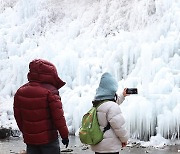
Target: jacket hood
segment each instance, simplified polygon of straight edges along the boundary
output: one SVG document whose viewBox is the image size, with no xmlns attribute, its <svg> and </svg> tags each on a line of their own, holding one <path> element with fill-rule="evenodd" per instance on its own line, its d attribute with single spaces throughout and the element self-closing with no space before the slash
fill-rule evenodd
<svg viewBox="0 0 180 154">
<path fill-rule="evenodd" d="M 65 82 L 61 80 L 58 76 L 56 68 L 53 64 L 45 60 L 41 59 L 36 59 L 34 60 L 29 63 L 29 71 L 27 77 L 28 77 L 28 81 L 33 82 L 31 81 L 42 83 L 52 84 L 54 86 L 58 89 L 65 85 Z"/>
<path fill-rule="evenodd" d="M 118 89 L 118 84 L 117 82 L 110 73 L 107 72 L 105 73 L 101 76 L 101 80 L 100 81 L 99 86 L 96 90 L 96 94 L 94 100 L 111 100 L 112 98 L 112 101 L 115 97 L 116 93 Z"/>
</svg>

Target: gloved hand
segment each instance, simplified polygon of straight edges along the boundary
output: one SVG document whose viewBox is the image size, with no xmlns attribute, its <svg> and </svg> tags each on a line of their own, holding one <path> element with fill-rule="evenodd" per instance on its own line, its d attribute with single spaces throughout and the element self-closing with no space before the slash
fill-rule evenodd
<svg viewBox="0 0 180 154">
<path fill-rule="evenodd" d="M 69 139 L 68 138 L 66 139 L 62 139 L 62 143 L 67 146 L 65 147 L 67 148 L 69 144 Z"/>
<path fill-rule="evenodd" d="M 127 143 L 128 142 L 122 142 L 122 147 L 126 147 Z"/>
</svg>

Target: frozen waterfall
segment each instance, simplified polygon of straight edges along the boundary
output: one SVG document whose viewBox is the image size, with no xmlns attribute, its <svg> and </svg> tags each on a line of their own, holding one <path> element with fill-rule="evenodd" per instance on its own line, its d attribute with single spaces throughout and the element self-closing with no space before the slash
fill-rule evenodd
<svg viewBox="0 0 180 154">
<path fill-rule="evenodd" d="M 23 84 L 27 82 L 28 65 L 31 60 L 37 58 L 42 58 L 51 61 L 57 68 L 59 75 L 68 84 L 59 91 L 61 96 L 69 130 L 73 134 L 77 134 L 83 114 L 91 107 L 91 102 L 94 96 L 101 74 L 106 71 L 112 73 L 119 82 L 119 94 L 126 87 L 137 87 L 139 91 L 138 95 L 128 96 L 122 105 L 120 106 L 127 122 L 126 124 L 132 138 L 144 140 L 148 140 L 152 137 L 158 134 L 167 139 L 179 139 L 180 135 L 180 0 L 174 0 L 81 0 L 0 0 L 0 127 L 18 129 L 13 116 L 13 96 L 17 89 Z"/>
</svg>

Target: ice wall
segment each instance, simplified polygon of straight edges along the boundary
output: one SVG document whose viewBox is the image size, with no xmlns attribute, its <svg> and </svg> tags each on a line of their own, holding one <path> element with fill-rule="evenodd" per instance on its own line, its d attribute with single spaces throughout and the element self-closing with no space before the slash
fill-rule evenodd
<svg viewBox="0 0 180 154">
<path fill-rule="evenodd" d="M 103 72 L 108 71 L 114 75 L 119 82 L 119 94 L 126 87 L 137 87 L 139 91 L 138 96 L 128 96 L 125 101 L 121 106 L 122 110 L 127 122 L 127 127 L 130 132 L 132 138 L 147 140 L 152 136 L 159 134 L 166 138 L 179 138 L 179 122 L 180 112 L 178 112 L 180 107 L 180 29 L 180 1 L 176 0 L 98 0 L 86 0 L 82 1 L 78 0 L 61 1 L 57 0 L 25 0 L 9 1 L 1 0 L 0 11 L 0 98 L 0 126 L 7 127 L 17 128 L 14 120 L 12 117 L 13 96 L 18 87 L 27 82 L 26 76 L 28 71 L 28 65 L 31 60 L 35 58 L 41 58 L 49 60 L 56 65 L 60 77 L 67 82 L 67 85 L 60 90 L 68 126 L 71 133 L 73 134 L 77 132 L 83 115 L 91 106 L 91 102 L 94 96 L 100 77 Z"/>
</svg>

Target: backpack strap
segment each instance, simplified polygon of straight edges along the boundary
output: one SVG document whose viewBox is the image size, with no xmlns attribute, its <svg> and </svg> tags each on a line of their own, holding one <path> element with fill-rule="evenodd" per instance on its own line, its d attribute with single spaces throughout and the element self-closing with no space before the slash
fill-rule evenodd
<svg viewBox="0 0 180 154">
<path fill-rule="evenodd" d="M 104 127 L 103 133 L 104 133 L 108 130 L 110 129 L 110 126 L 111 128 L 109 121 L 106 127 Z"/>
<path fill-rule="evenodd" d="M 104 101 L 99 101 L 95 104 L 93 105 L 96 109 L 102 104 L 107 101 L 109 100 L 102 100 Z M 111 128 L 109 121 L 106 127 L 104 127 L 103 133 L 104 133 L 108 130 L 110 129 L 110 126 Z"/>
</svg>

